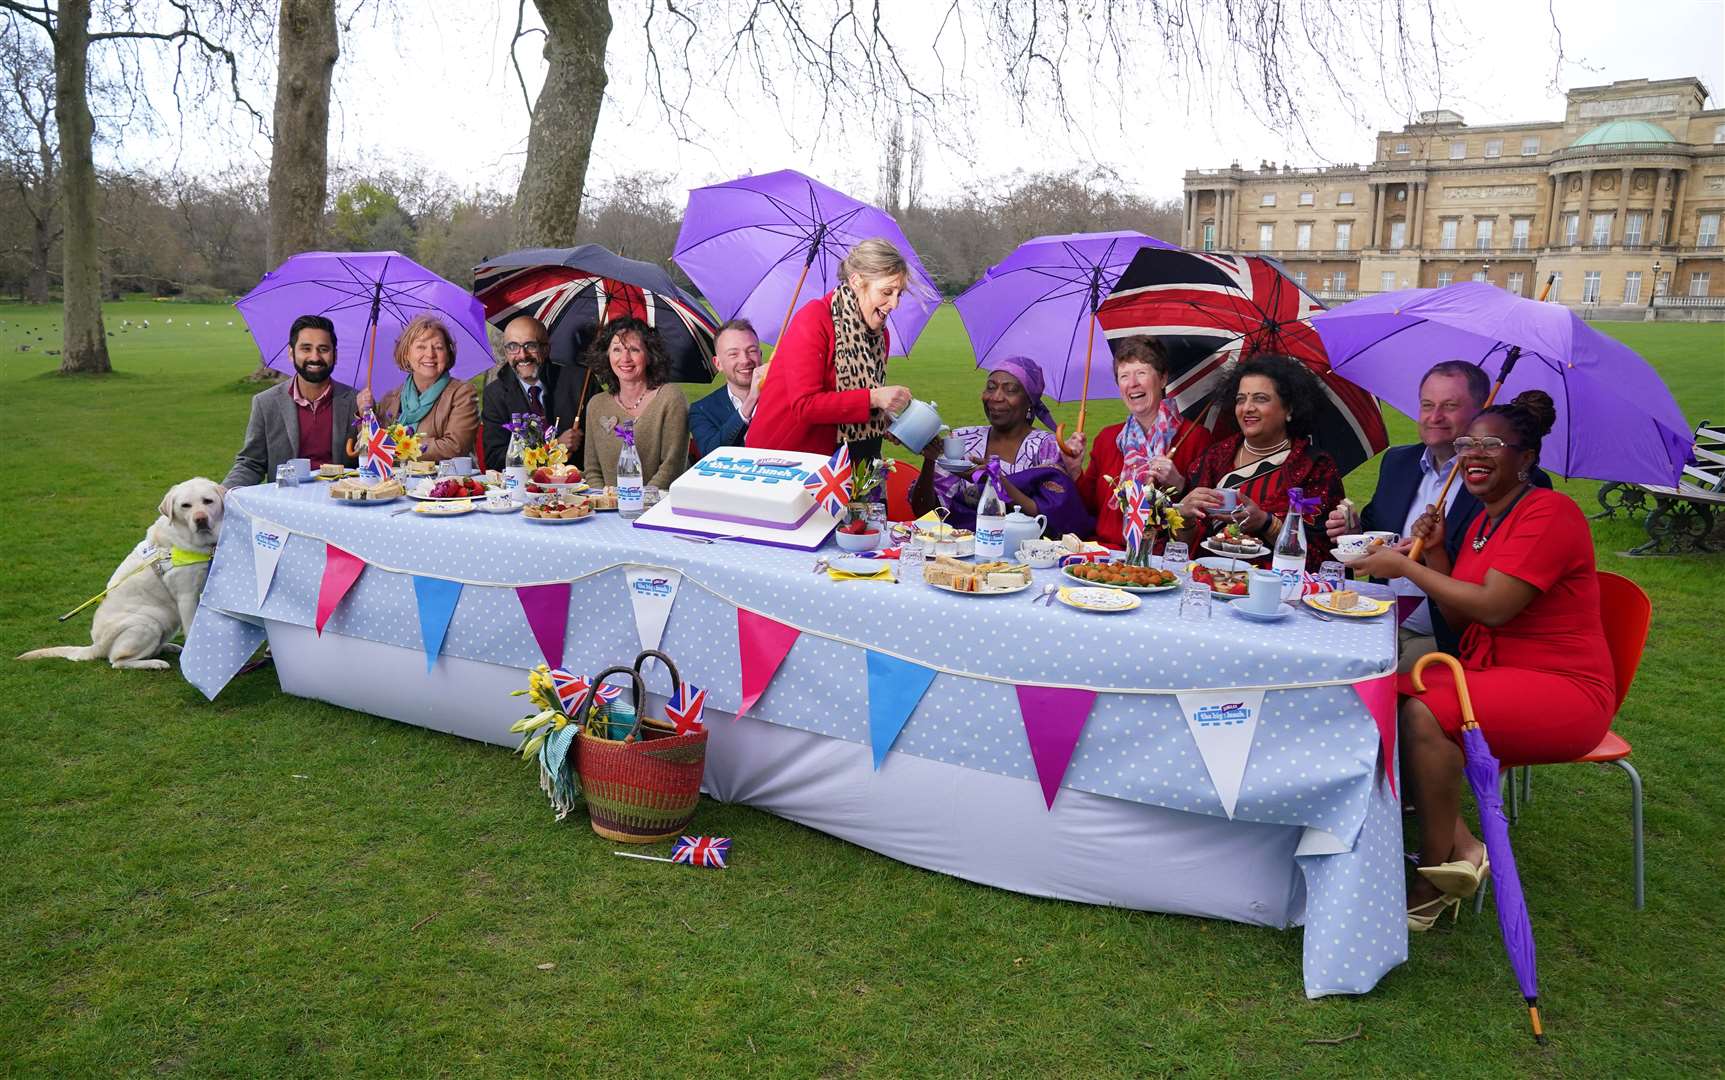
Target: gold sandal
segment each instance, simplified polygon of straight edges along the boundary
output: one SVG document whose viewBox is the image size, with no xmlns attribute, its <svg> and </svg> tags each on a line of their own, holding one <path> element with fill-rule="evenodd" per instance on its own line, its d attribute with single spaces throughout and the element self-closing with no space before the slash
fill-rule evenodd
<svg viewBox="0 0 1725 1080">
<path fill-rule="evenodd" d="M 1466 860 L 1455 860 L 1436 866 L 1422 866 L 1417 868 L 1419 874 L 1447 895 L 1463 899 L 1472 897 L 1489 876 L 1490 869 L 1489 858 L 1484 858 L 1481 865 L 1477 866 Z"/>
<path fill-rule="evenodd" d="M 1459 919 L 1460 898 L 1446 894 L 1406 910 L 1407 924 L 1409 932 L 1426 932 L 1432 930 L 1446 911 L 1452 912 L 1452 924 Z"/>
</svg>

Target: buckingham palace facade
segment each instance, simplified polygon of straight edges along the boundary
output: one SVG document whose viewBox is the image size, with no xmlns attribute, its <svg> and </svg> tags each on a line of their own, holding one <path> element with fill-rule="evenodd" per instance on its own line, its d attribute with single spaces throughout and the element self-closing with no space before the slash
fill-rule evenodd
<svg viewBox="0 0 1725 1080">
<path fill-rule="evenodd" d="M 1721 245 L 1721 220 L 1725 210 L 1725 109 L 1706 109 L 1708 91 L 1696 78 L 1633 80 L 1571 90 L 1563 120 L 1474 127 L 1449 110 L 1422 113 L 1418 123 L 1376 135 L 1376 159 L 1370 164 L 1307 169 L 1263 163 L 1258 168 L 1192 169 L 1185 174 L 1184 245 L 1273 255 L 1309 290 L 1331 300 L 1396 289 L 1482 279 L 1524 296 L 1538 296 L 1550 277 L 1552 301 L 1589 309 L 1725 308 L 1725 249 Z"/>
</svg>

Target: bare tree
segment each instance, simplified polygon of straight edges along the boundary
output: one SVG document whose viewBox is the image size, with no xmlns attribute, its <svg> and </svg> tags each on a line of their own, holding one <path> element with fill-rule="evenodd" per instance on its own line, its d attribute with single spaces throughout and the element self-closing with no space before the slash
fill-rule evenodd
<svg viewBox="0 0 1725 1080">
<path fill-rule="evenodd" d="M 22 28 L 10 17 L 0 31 L 0 68 L 5 70 L 4 98 L 0 110 L 0 157 L 4 162 L 7 185 L 15 192 L 25 220 L 21 236 L 9 244 L 26 256 L 29 271 L 24 296 L 31 303 L 46 303 L 49 298 L 50 259 L 60 235 L 57 135 L 52 121 L 54 76 L 52 59 L 46 51 L 23 40 Z"/>
<path fill-rule="evenodd" d="M 266 262 L 273 267 L 291 254 L 318 248 L 328 190 L 328 132 L 332 75 L 340 53 L 338 26 L 334 0 L 282 0 L 277 29 L 277 73 L 269 186 L 269 243 Z"/>
<path fill-rule="evenodd" d="M 532 116 L 526 159 L 514 210 L 514 240 L 518 245 L 569 246 L 575 242 L 588 163 L 607 79 L 604 58 L 613 23 L 605 0 L 533 0 L 544 24 L 546 76 L 538 97 L 529 106 Z M 518 0 L 518 20 L 510 52 L 534 31 L 523 28 L 526 0 Z M 527 97 L 526 83 L 522 80 L 523 98 Z"/>
<path fill-rule="evenodd" d="M 876 203 L 894 217 L 898 216 L 901 210 L 901 195 L 906 167 L 906 142 L 904 136 L 904 125 L 902 116 L 895 116 L 893 123 L 889 126 L 883 148 Z"/>
<path fill-rule="evenodd" d="M 149 41 L 175 45 L 174 97 L 194 89 L 187 80 L 198 74 L 205 88 L 216 86 L 218 73 L 225 74 L 234 98 L 261 120 L 240 92 L 238 63 L 233 50 L 205 33 L 197 0 L 167 0 L 181 22 L 173 29 L 156 29 L 141 23 L 139 8 L 129 3 L 116 5 L 101 29 L 92 30 L 92 0 L 0 0 L 0 10 L 37 28 L 51 43 L 55 77 L 54 109 L 61 162 L 60 176 L 63 222 L 63 340 L 62 373 L 104 374 L 111 370 L 101 306 L 102 285 L 97 174 L 93 150 L 95 125 L 89 102 L 91 46 L 109 43 L 134 46 Z M 209 0 L 217 22 L 227 24 L 231 12 Z M 237 14 L 252 14 L 251 0 L 231 0 Z"/>
</svg>

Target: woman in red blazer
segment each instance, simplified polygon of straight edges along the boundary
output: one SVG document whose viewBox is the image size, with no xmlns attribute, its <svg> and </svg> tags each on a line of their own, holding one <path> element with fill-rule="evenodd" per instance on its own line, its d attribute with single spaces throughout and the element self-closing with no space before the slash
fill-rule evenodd
<svg viewBox="0 0 1725 1080">
<path fill-rule="evenodd" d="M 1157 339 L 1139 334 L 1122 340 L 1115 346 L 1113 363 L 1118 390 L 1129 414 L 1128 421 L 1103 428 L 1092 443 L 1090 463 L 1076 482 L 1085 505 L 1097 518 L 1096 539 L 1111 548 L 1124 549 L 1123 518 L 1107 478 L 1117 481 L 1126 476 L 1182 493 L 1197 461 L 1212 441 L 1211 431 L 1180 416 L 1173 403 L 1164 398 L 1168 366 L 1165 350 Z M 1074 433 L 1062 447 L 1063 465 L 1075 476 L 1084 450 L 1082 434 Z"/>
<path fill-rule="evenodd" d="M 879 457 L 879 439 L 896 414 L 912 401 L 908 387 L 884 384 L 889 343 L 886 320 L 911 282 L 909 265 L 893 245 L 882 239 L 867 239 L 854 246 L 840 266 L 844 281 L 832 292 L 799 308 L 773 353 L 746 439 L 747 447 L 832 454 L 841 442 L 866 444 L 856 455 Z"/>
</svg>

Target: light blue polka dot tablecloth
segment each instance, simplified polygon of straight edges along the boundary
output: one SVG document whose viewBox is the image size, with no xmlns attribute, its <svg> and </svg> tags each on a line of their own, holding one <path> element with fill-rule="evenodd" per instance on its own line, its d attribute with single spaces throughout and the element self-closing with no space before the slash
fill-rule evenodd
<svg viewBox="0 0 1725 1080">
<path fill-rule="evenodd" d="M 327 624 L 334 633 L 410 648 L 421 648 L 412 574 L 463 580 L 464 587 L 442 648 L 447 655 L 525 668 L 543 660 L 511 585 L 573 580 L 564 664 L 586 672 L 632 659 L 639 646 L 620 567 L 629 564 L 675 568 L 685 575 L 662 641 L 688 681 L 708 688 L 712 706 L 734 713 L 741 703 L 735 612 L 738 605 L 804 630 L 751 715 L 761 720 L 867 744 L 865 645 L 912 659 L 940 671 L 893 747 L 898 752 L 1027 780 L 1036 778 L 1014 690 L 1016 681 L 1093 687 L 1100 692 L 1062 786 L 1195 813 L 1225 815 L 1172 691 L 1272 685 L 1243 780 L 1235 818 L 1323 830 L 1339 853 L 1300 856 L 1307 887 L 1305 967 L 1308 994 L 1363 992 L 1406 956 L 1398 809 L 1375 777 L 1379 747 L 1375 726 L 1349 683 L 1391 668 L 1396 639 L 1389 619 L 1323 622 L 1295 614 L 1270 628 L 1238 618 L 1218 604 L 1208 623 L 1179 620 L 1177 593 L 1144 595 L 1140 609 L 1123 615 L 1092 615 L 1016 597 L 961 597 L 912 583 L 835 582 L 811 572 L 813 554 L 734 542 L 696 545 L 604 515 L 572 525 L 548 526 L 482 513 L 437 520 L 389 512 L 410 505 L 352 506 L 330 500 L 321 484 L 293 489 L 258 486 L 231 493 L 223 534 L 181 667 L 189 681 L 213 698 L 263 640 L 260 619 L 313 626 L 327 541 L 360 557 L 368 567 Z M 257 604 L 250 521 L 255 516 L 290 530 L 266 603 Z"/>
</svg>

